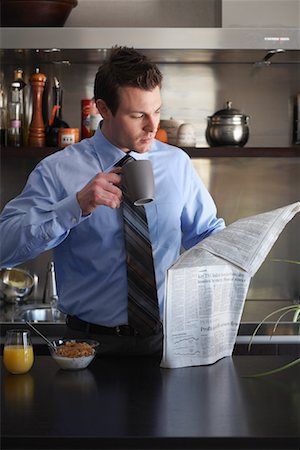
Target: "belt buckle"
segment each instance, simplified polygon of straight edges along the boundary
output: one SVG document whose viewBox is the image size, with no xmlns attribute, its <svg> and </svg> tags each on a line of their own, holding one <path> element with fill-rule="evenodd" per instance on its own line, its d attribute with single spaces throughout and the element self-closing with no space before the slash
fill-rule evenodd
<svg viewBox="0 0 300 450">
<path fill-rule="evenodd" d="M 116 333 L 118 336 L 122 336 L 121 330 L 120 326 L 117 326 L 115 327 Z"/>
<path fill-rule="evenodd" d="M 133 336 L 134 334 L 134 330 L 133 330 L 127 325 L 120 325 L 115 327 L 116 333 L 118 336 Z"/>
</svg>

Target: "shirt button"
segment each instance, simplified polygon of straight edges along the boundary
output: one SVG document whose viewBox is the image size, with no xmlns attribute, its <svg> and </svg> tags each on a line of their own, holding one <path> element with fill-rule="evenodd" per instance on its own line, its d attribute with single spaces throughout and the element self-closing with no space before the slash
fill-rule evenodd
<svg viewBox="0 0 300 450">
<path fill-rule="evenodd" d="M 78 221 L 77 220 L 74 216 L 72 219 L 72 223 L 74 224 Z"/>
</svg>

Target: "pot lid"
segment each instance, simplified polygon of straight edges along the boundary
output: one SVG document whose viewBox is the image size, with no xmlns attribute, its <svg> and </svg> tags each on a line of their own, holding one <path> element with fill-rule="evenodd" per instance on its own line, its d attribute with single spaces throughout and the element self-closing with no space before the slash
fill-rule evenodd
<svg viewBox="0 0 300 450">
<path fill-rule="evenodd" d="M 215 113 L 214 113 L 212 117 L 221 116 L 226 117 L 224 118 L 229 117 L 227 118 L 234 116 L 245 116 L 237 109 L 232 108 L 232 103 L 231 101 L 227 101 L 226 104 L 226 108 L 220 110 Z"/>
<path fill-rule="evenodd" d="M 215 125 L 243 125 L 248 123 L 249 118 L 250 117 L 243 114 L 238 110 L 231 107 L 232 103 L 231 101 L 227 101 L 226 104 L 226 108 L 218 111 L 213 115 L 212 116 L 208 116 L 208 122 Z"/>
</svg>

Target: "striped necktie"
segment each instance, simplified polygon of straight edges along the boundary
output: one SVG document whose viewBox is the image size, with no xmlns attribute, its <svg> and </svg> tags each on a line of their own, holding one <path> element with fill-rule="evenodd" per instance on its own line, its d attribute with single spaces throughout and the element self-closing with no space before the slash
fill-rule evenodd
<svg viewBox="0 0 300 450">
<path fill-rule="evenodd" d="M 128 282 L 128 322 L 139 334 L 145 336 L 155 334 L 160 328 L 160 319 L 155 276 L 153 261 L 152 248 L 149 236 L 148 224 L 144 206 L 136 206 L 131 202 L 126 193 L 126 187 L 123 185 L 123 202 L 124 234 L 126 251 Z M 121 167 L 130 163 L 135 159 L 127 155 L 115 165 Z"/>
</svg>

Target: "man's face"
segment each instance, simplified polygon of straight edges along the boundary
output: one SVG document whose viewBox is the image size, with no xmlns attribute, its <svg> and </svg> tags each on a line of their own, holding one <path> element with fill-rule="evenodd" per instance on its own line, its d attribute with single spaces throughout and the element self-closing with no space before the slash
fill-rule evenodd
<svg viewBox="0 0 300 450">
<path fill-rule="evenodd" d="M 139 88 L 131 87 L 122 87 L 119 91 L 119 107 L 114 117 L 108 109 L 107 115 L 104 119 L 104 123 L 102 129 L 103 133 L 108 140 L 119 148 L 125 151 L 132 150 L 141 153 L 147 152 L 150 148 L 153 140 L 157 131 L 160 119 L 161 98 L 160 89 L 158 86 L 151 91 L 147 91 Z"/>
</svg>

